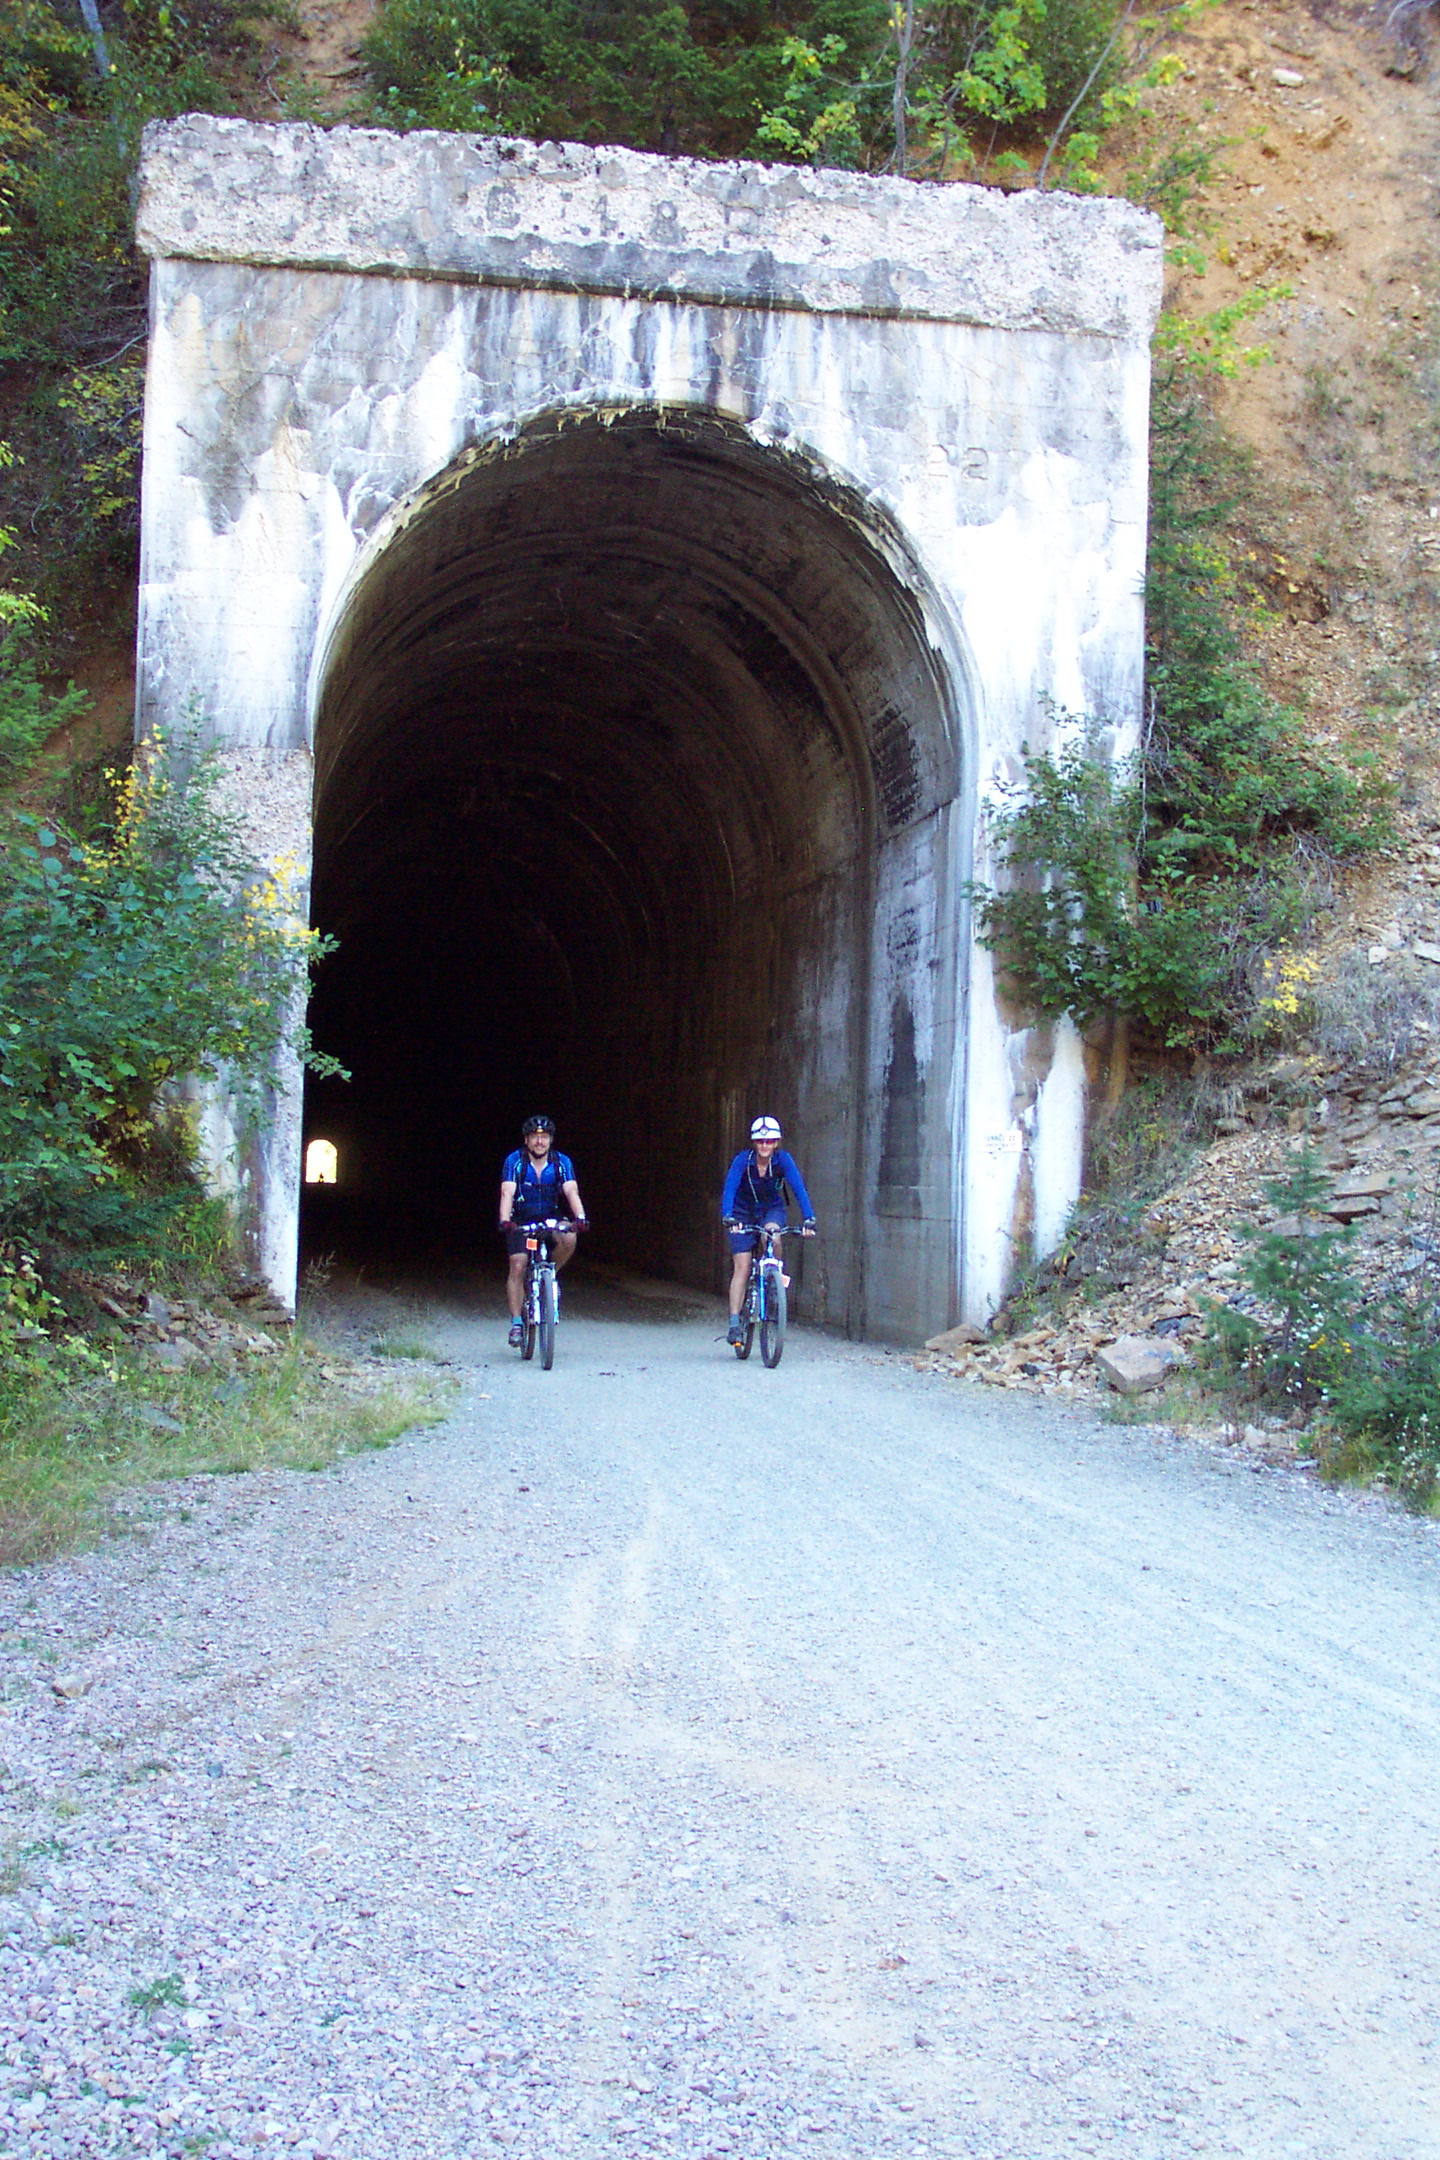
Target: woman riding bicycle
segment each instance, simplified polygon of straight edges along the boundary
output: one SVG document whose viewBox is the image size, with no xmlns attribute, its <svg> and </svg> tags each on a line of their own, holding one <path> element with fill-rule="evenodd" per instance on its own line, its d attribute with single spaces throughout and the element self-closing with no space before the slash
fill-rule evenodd
<svg viewBox="0 0 1440 2160">
<path fill-rule="evenodd" d="M 526 1226 L 542 1221 L 572 1217 L 578 1229 L 585 1226 L 584 1210 L 570 1157 L 553 1148 L 555 1124 L 547 1115 L 528 1117 L 522 1128 L 522 1147 L 510 1153 L 503 1166 L 499 1200 L 499 1228 L 506 1241 L 509 1262 L 507 1297 L 511 1323 L 508 1340 L 513 1348 L 524 1342 L 522 1312 L 527 1263 Z M 556 1270 L 564 1266 L 577 1248 L 574 1229 L 557 1233 L 553 1248 Z"/>
<path fill-rule="evenodd" d="M 815 1215 L 800 1172 L 792 1156 L 780 1146 L 782 1135 L 780 1123 L 772 1116 L 759 1116 L 751 1123 L 751 1147 L 736 1156 L 729 1169 L 721 1200 L 722 1219 L 729 1234 L 732 1257 L 727 1344 L 733 1346 L 741 1342 L 745 1328 L 742 1316 L 749 1280 L 750 1260 L 761 1224 L 785 1225 L 792 1191 L 807 1234 L 815 1232 Z"/>
</svg>

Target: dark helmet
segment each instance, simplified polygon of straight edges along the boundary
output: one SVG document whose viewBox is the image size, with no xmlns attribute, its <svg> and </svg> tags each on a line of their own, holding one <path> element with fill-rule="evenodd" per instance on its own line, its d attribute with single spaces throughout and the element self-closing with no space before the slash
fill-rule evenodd
<svg viewBox="0 0 1440 2160">
<path fill-rule="evenodd" d="M 556 1131 L 555 1121 L 547 1115 L 537 1114 L 526 1119 L 522 1127 L 522 1140 L 527 1139 L 533 1132 L 544 1131 L 553 1137 Z"/>
</svg>

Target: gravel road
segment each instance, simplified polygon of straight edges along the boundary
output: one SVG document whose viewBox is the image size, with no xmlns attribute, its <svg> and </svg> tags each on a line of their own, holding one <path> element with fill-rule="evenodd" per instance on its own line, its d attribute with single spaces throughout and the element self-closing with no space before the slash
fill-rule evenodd
<svg viewBox="0 0 1440 2160">
<path fill-rule="evenodd" d="M 0 1582 L 6 1868 L 0 1883 L 0 2155 L 288 2152 L 370 2160 L 485 2153 L 879 2160 L 880 2156 L 1233 2153 L 1385 2160 L 1437 2153 L 1437 1534 L 1431 1528 L 1284 1473 L 917 1373 L 907 1361 L 797 1332 L 777 1373 L 735 1363 L 707 1310 L 571 1281 L 554 1373 L 507 1353 L 494 1287 L 429 1308 L 427 1325 L 465 1387 L 448 1426 L 320 1474 L 195 1481 L 136 1502 L 135 1536 Z"/>
</svg>

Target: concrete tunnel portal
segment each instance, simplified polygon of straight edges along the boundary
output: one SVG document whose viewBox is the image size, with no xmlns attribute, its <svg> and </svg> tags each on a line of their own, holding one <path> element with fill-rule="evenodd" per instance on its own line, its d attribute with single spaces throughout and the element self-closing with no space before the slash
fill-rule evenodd
<svg viewBox="0 0 1440 2160">
<path fill-rule="evenodd" d="M 204 725 L 257 866 L 273 866 L 340 942 L 318 977 L 313 1029 L 354 1078 L 309 1085 L 283 1053 L 261 1103 L 219 1081 L 197 1106 L 207 1176 L 231 1201 L 244 1258 L 288 1302 L 302 1255 L 354 1241 L 488 1265 L 498 1163 L 532 1106 L 554 1111 L 597 1224 L 593 1251 L 712 1289 L 722 1277 L 717 1185 L 756 1108 L 776 1110 L 794 1136 L 825 1230 L 805 1255 L 801 1313 L 855 1335 L 910 1342 L 995 1310 L 1021 1261 L 1052 1249 L 1079 1190 L 1089 1053 L 1072 1025 L 1019 1008 L 971 923 L 968 882 L 1004 874 L 988 809 L 1023 781 L 1026 753 L 1062 743 L 1072 714 L 1099 716 L 1123 756 L 1141 712 L 1149 342 L 1163 283 L 1163 227 L 1131 204 L 796 168 L 661 159 L 621 148 L 185 116 L 146 129 L 136 235 L 152 263 L 142 491 L 136 731 Z M 302 1184 L 307 1140 L 336 1143 L 333 1185 Z"/>
<path fill-rule="evenodd" d="M 307 1085 L 306 1132 L 338 1143 L 340 1184 L 306 1193 L 307 1246 L 489 1258 L 498 1163 L 528 1109 L 555 1114 L 596 1225 L 594 1251 L 710 1288 L 718 1281 L 717 1181 L 756 1108 L 776 1108 L 793 1136 L 828 1234 L 809 1262 L 802 1307 L 854 1333 L 877 1325 L 864 1264 L 871 1211 L 954 1218 L 950 1150 L 937 1151 L 922 1193 L 926 1106 L 949 1099 L 950 1075 L 917 1064 L 913 1014 L 878 981 L 873 941 L 879 852 L 917 824 L 941 820 L 961 789 L 960 733 L 952 686 L 928 640 L 899 537 L 841 485 L 710 413 L 655 410 L 550 415 L 455 465 L 397 518 L 343 607 L 325 659 L 315 727 L 313 920 L 339 942 L 319 973 L 311 1025 L 353 1077 Z"/>
</svg>

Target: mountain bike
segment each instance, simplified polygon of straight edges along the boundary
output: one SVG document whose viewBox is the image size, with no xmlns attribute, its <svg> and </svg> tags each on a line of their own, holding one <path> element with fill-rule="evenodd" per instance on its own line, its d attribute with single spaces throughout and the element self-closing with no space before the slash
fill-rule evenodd
<svg viewBox="0 0 1440 2160">
<path fill-rule="evenodd" d="M 786 1234 L 814 1236 L 814 1232 L 786 1225 L 762 1224 L 756 1228 L 745 1304 L 742 1308 L 743 1333 L 734 1350 L 740 1361 L 748 1360 L 758 1329 L 762 1360 L 767 1369 L 775 1369 L 783 1353 L 787 1325 L 788 1279 L 783 1270 L 780 1247 Z"/>
<path fill-rule="evenodd" d="M 532 1360 L 538 1340 L 542 1370 L 552 1369 L 559 1312 L 559 1288 L 552 1246 L 555 1234 L 575 1231 L 580 1227 L 574 1220 L 550 1220 L 525 1225 L 527 1262 L 521 1317 L 524 1332 L 521 1348 L 522 1360 Z"/>
</svg>

